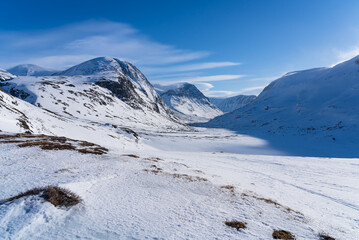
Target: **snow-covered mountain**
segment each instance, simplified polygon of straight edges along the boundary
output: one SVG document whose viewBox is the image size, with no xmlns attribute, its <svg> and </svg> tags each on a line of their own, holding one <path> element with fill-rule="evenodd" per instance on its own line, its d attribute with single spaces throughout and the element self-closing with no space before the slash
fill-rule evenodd
<svg viewBox="0 0 359 240">
<path fill-rule="evenodd" d="M 0 81 L 3 81 L 8 80 L 14 78 L 15 78 L 15 76 L 8 72 L 0 68 Z"/>
<path fill-rule="evenodd" d="M 188 122 L 200 122 L 206 121 L 222 114 L 223 114 L 221 110 L 211 103 L 207 97 L 203 95 L 203 94 L 195 85 L 188 83 L 179 83 L 177 84 L 169 85 L 165 86 L 156 84 L 154 86 L 166 104 L 174 110 L 179 118 L 183 119 Z"/>
<path fill-rule="evenodd" d="M 345 131 L 348 133 L 357 133 L 359 122 L 359 56 L 350 60 L 329 68 L 318 68 L 307 70 L 287 73 L 287 74 L 269 84 L 253 102 L 235 111 L 216 118 L 202 126 L 215 127 L 222 127 L 241 131 L 242 132 L 251 131 L 277 133 L 306 134 L 311 133 L 321 133 L 335 140 L 335 135 Z"/>
<path fill-rule="evenodd" d="M 58 76 L 44 76 L 40 77 L 28 76 L 22 76 L 2 83 L 2 88 L 11 94 L 27 101 L 35 105 L 67 117 L 81 119 L 88 121 L 113 124 L 122 126 L 146 128 L 153 127 L 168 127 L 166 128 L 178 127 L 179 125 L 168 106 L 164 102 L 144 76 L 138 69 L 131 64 L 117 59 L 101 57 L 103 58 L 96 58 L 75 66 L 63 72 L 56 74 Z"/>
<path fill-rule="evenodd" d="M 239 95 L 235 96 L 226 98 L 213 98 L 215 97 L 209 98 L 211 103 L 212 103 L 216 106 L 222 111 L 226 113 L 229 112 L 231 112 L 248 104 L 254 101 L 256 97 L 255 95 Z"/>
<path fill-rule="evenodd" d="M 48 69 L 37 65 L 31 64 L 21 64 L 6 70 L 12 74 L 19 76 L 49 76 L 57 72 L 59 71 L 57 71 L 52 69 Z"/>
</svg>

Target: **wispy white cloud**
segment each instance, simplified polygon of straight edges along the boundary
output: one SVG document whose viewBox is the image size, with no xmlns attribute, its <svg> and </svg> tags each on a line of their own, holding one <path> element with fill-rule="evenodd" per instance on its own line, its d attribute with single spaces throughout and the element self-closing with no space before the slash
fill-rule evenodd
<svg viewBox="0 0 359 240">
<path fill-rule="evenodd" d="M 195 83 L 196 87 L 201 91 L 204 92 L 208 91 L 213 88 L 215 87 L 211 84 L 209 83 Z"/>
<path fill-rule="evenodd" d="M 214 91 L 210 90 L 212 91 L 204 91 L 202 92 L 206 95 L 204 96 L 210 97 L 214 97 L 223 98 L 235 96 L 241 94 L 239 91 L 224 91 L 226 90 L 218 91 Z"/>
<path fill-rule="evenodd" d="M 339 50 L 335 49 L 334 52 L 336 55 L 337 61 L 333 64 L 330 66 L 332 67 L 336 65 L 352 58 L 359 55 L 359 46 L 354 46 L 350 48 L 345 50 Z"/>
<path fill-rule="evenodd" d="M 244 88 L 238 91 L 242 94 L 258 94 L 268 85 L 266 84 L 267 85 L 256 86 L 252 87 Z"/>
<path fill-rule="evenodd" d="M 219 97 L 221 98 L 230 97 L 243 94 L 244 95 L 257 95 L 268 85 L 260 85 L 262 86 L 257 86 L 245 88 L 241 89 L 237 91 L 233 91 L 225 90 L 220 91 L 212 90 L 211 88 L 205 89 L 203 91 L 204 94 L 209 97 Z"/>
<path fill-rule="evenodd" d="M 39 63 L 48 67 L 63 67 L 79 63 L 87 57 L 98 56 L 103 56 L 118 57 L 141 65 L 168 64 L 178 63 L 200 59 L 209 55 L 209 51 L 194 51 L 179 49 L 175 47 L 154 41 L 143 35 L 137 30 L 127 24 L 105 21 L 89 21 L 42 31 L 16 32 L 0 32 L 0 53 L 1 51 L 0 64 L 3 67 L 9 67 L 10 64 L 30 62 Z"/>
<path fill-rule="evenodd" d="M 233 75 L 229 74 L 221 75 L 207 75 L 205 70 L 218 68 L 239 66 L 241 63 L 229 61 L 220 61 L 216 62 L 204 61 L 202 60 L 212 53 L 208 51 L 198 51 L 182 49 L 155 41 L 140 33 L 138 30 L 127 24 L 108 21 L 88 21 L 45 30 L 37 31 L 22 31 L 18 32 L 14 31 L 0 32 L 0 67 L 8 68 L 21 63 L 31 63 L 46 67 L 58 69 L 63 69 L 98 56 L 104 56 L 115 57 L 129 61 L 140 67 L 141 71 L 148 75 L 151 82 L 166 83 L 190 82 L 194 84 L 203 92 L 232 95 L 236 92 L 228 91 L 213 91 L 216 87 L 209 82 L 215 82 L 233 80 L 239 79 L 245 77 L 244 75 Z"/>
<path fill-rule="evenodd" d="M 205 62 L 201 63 L 189 64 L 184 65 L 180 65 L 162 68 L 143 68 L 143 70 L 154 74 L 159 73 L 177 72 L 194 71 L 200 70 L 217 68 L 222 67 L 227 67 L 240 65 L 240 63 L 232 62 Z"/>
<path fill-rule="evenodd" d="M 257 77 L 246 79 L 246 81 L 253 82 L 261 82 L 261 81 L 265 82 L 272 81 L 279 78 L 284 75 L 286 74 L 284 72 L 283 74 L 278 76 L 264 77 Z"/>
<path fill-rule="evenodd" d="M 239 79 L 245 76 L 246 75 L 212 75 L 210 76 L 199 76 L 187 78 L 173 79 L 167 82 L 175 83 L 180 82 L 187 82 L 191 83 L 198 82 L 208 82 L 223 81 Z M 164 83 L 167 81 L 153 80 L 153 82 L 162 83 L 160 82 Z"/>
</svg>

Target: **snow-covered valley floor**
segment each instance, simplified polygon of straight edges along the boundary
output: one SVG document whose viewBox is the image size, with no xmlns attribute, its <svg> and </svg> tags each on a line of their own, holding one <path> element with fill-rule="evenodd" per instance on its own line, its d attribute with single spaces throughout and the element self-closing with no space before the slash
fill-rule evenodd
<svg viewBox="0 0 359 240">
<path fill-rule="evenodd" d="M 287 156 L 279 150 L 271 148 L 264 140 L 217 129 L 213 130 L 193 128 L 193 131 L 168 133 L 141 133 L 140 150 L 124 150 L 120 143 L 109 147 L 109 153 L 104 155 L 83 154 L 76 151 L 65 150 L 57 151 L 42 150 L 38 147 L 19 148 L 16 143 L 0 143 L 0 198 L 5 199 L 32 188 L 56 185 L 69 189 L 80 196 L 84 200 L 81 204 L 68 209 L 57 208 L 35 196 L 22 198 L 0 205 L 0 239 L 206 239 L 272 239 L 273 230 L 283 229 L 291 232 L 299 239 L 319 239 L 318 233 L 326 233 L 337 239 L 359 239 L 359 159 L 304 157 Z M 238 220 L 246 223 L 247 228 L 239 231 L 224 224 L 226 220 Z"/>
</svg>

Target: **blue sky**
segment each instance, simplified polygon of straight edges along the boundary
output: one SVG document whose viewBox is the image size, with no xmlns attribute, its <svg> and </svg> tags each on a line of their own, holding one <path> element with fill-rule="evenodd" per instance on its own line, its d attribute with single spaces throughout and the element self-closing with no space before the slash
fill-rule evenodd
<svg viewBox="0 0 359 240">
<path fill-rule="evenodd" d="M 64 0 L 36 1 L 3 0 L 1 4 L 0 25 L 0 68 L 7 68 L 22 63 L 32 63 L 53 68 L 62 69 L 97 56 L 109 56 L 131 61 L 143 71 L 150 81 L 164 83 L 183 81 L 194 82 L 207 96 L 229 96 L 239 94 L 257 94 L 271 81 L 289 71 L 331 65 L 359 54 L 359 1 L 353 0 L 310 0 L 291 1 L 283 0 L 267 0 L 186 1 L 111 1 L 107 0 L 95 1 Z"/>
</svg>

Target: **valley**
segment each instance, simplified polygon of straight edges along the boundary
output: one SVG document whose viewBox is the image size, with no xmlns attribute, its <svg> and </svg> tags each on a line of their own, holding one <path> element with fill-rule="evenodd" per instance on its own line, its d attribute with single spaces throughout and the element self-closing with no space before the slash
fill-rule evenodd
<svg viewBox="0 0 359 240">
<path fill-rule="evenodd" d="M 1 69 L 0 80 L 0 236 L 4 239 L 264 239 L 270 239 L 276 230 L 287 230 L 298 239 L 317 239 L 326 234 L 338 239 L 359 239 L 359 189 L 356 182 L 359 169 L 357 131 L 357 110 L 356 101 L 357 82 L 359 66 L 354 58 L 335 67 L 288 74 L 272 83 L 257 97 L 252 96 L 232 98 L 217 106 L 193 85 L 186 83 L 169 86 L 152 85 L 133 64 L 115 58 L 99 57 L 47 76 L 15 76 Z M 77 205 L 69 207 L 55 206 L 39 192 L 48 186 L 61 187 L 77 195 L 81 200 Z M 322 97 L 312 98 L 316 80 L 326 87 Z M 348 82 L 342 88 L 343 94 L 337 95 L 338 88 L 335 79 Z M 292 90 L 290 94 L 277 94 L 282 86 Z M 232 221 L 242 222 L 238 229 L 230 227 Z M 224 114 L 229 107 L 235 110 Z"/>
</svg>

